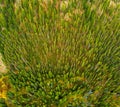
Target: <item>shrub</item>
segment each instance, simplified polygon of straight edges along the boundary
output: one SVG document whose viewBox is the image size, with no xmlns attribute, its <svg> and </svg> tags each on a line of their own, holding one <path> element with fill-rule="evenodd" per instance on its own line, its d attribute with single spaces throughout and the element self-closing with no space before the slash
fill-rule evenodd
<svg viewBox="0 0 120 107">
<path fill-rule="evenodd" d="M 119 3 L 112 2 L 115 4 L 111 5 L 111 0 L 98 1 L 92 0 L 73 0 L 69 1 L 51 0 L 23 0 L 19 1 L 11 0 L 13 1 L 6 0 L 1 8 L 2 12 L 1 17 L 2 22 L 0 26 L 1 30 L 0 43 L 1 41 L 0 51 L 9 70 L 8 74 L 10 83 L 12 88 L 8 93 L 8 97 L 7 104 L 12 104 L 17 107 L 56 107 L 54 106 L 63 107 L 68 107 L 79 106 L 83 107 L 92 106 L 106 107 L 119 105 L 119 100 L 120 98 L 117 93 L 120 91 L 119 83 L 120 67 L 120 19 L 120 12 Z"/>
</svg>

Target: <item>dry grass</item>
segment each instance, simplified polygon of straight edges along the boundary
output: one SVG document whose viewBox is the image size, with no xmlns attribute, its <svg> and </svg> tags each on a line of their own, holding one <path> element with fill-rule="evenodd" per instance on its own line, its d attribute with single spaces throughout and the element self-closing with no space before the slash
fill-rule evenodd
<svg viewBox="0 0 120 107">
<path fill-rule="evenodd" d="M 1 53 L 0 55 L 0 73 L 6 73 L 7 71 L 6 67 L 3 62 L 2 59 Z"/>
</svg>

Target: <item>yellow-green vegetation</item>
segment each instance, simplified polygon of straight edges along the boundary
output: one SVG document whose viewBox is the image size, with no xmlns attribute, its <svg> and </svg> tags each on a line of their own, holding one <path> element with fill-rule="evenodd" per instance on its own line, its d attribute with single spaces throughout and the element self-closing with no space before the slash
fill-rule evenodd
<svg viewBox="0 0 120 107">
<path fill-rule="evenodd" d="M 6 85 L 4 81 L 5 77 L 1 77 L 0 80 L 0 87 L 1 85 L 0 92 L 0 98 L 5 98 L 6 99 L 7 86 Z"/>
<path fill-rule="evenodd" d="M 10 86 L 8 82 L 8 76 L 6 76 L 0 75 L 0 107 L 6 107 L 8 105 L 7 100 L 7 93 L 9 89 L 10 91 Z"/>
<path fill-rule="evenodd" d="M 2 2 L 0 18 L 1 21 L 0 26 L 0 51 L 3 57 L 3 61 L 4 61 L 7 67 L 8 71 L 6 75 L 8 75 L 8 82 L 11 87 L 11 89 L 7 91 L 7 96 L 5 102 L 8 107 L 80 107 L 119 107 L 120 105 L 120 47 L 120 4 L 118 1 L 104 0 L 68 0 L 64 1 L 60 0 L 12 0 L 5 0 Z"/>
</svg>

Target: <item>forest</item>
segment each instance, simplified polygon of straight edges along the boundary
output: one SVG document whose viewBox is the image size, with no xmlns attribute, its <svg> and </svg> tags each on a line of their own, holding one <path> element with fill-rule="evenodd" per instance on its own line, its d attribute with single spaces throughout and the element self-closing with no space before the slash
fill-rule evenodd
<svg viewBox="0 0 120 107">
<path fill-rule="evenodd" d="M 119 0 L 0 0 L 0 107 L 120 107 L 120 4 Z"/>
</svg>

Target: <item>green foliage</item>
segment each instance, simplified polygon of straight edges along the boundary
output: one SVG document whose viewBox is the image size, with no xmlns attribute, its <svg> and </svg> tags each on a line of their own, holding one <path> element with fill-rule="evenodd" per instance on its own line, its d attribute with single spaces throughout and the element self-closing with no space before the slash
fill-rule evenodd
<svg viewBox="0 0 120 107">
<path fill-rule="evenodd" d="M 13 107 L 70 107 L 77 106 L 86 107 L 90 106 L 107 107 L 119 106 L 120 96 L 116 94 L 120 91 L 119 83 L 120 79 L 120 25 L 120 8 L 119 4 L 111 4 L 110 0 L 104 0 L 99 1 L 91 0 L 72 0 L 68 2 L 62 2 L 58 0 L 21 0 L 21 2 L 5 0 L 4 5 L 1 9 L 2 11 L 1 15 L 0 20 L 2 20 L 0 27 L 1 30 L 0 35 L 0 51 L 9 70 L 8 74 L 10 82 L 13 88 L 8 92 L 8 100 L 7 105 L 12 104 Z"/>
</svg>

